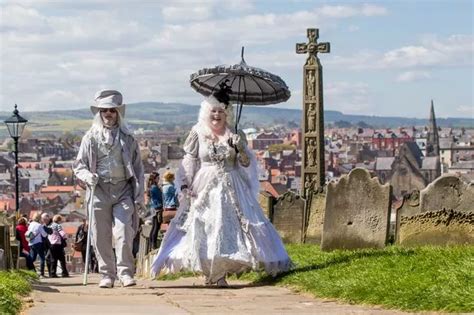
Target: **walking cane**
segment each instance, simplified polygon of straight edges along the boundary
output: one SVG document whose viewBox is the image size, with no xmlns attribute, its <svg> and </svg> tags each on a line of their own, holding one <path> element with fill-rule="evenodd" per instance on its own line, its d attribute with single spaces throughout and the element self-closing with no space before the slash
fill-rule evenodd
<svg viewBox="0 0 474 315">
<path fill-rule="evenodd" d="M 92 185 L 90 189 L 91 190 L 89 203 L 88 204 L 88 225 L 87 242 L 86 253 L 85 266 L 83 280 L 83 285 L 87 285 L 87 279 L 89 266 L 91 255 L 91 237 L 93 217 L 94 213 L 93 204 L 93 200 L 95 192 L 95 185 Z"/>
</svg>

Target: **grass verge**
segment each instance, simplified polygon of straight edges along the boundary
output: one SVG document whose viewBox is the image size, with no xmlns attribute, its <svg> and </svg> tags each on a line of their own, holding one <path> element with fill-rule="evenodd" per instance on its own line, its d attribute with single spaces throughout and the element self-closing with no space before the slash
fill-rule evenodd
<svg viewBox="0 0 474 315">
<path fill-rule="evenodd" d="M 354 304 L 370 304 L 410 311 L 472 312 L 474 308 L 474 246 L 432 247 L 402 248 L 393 246 L 380 250 L 366 249 L 368 250 L 322 252 L 317 245 L 300 244 L 286 246 L 295 266 L 294 270 L 274 278 L 258 273 L 246 273 L 242 278 L 258 283 L 266 283 L 289 286 L 299 291 L 307 292 L 317 297 L 335 298 Z"/>
<path fill-rule="evenodd" d="M 15 270 L 11 271 L 0 271 L 0 314 L 18 314 L 22 306 L 21 297 L 29 294 L 32 290 L 31 283 L 33 280 L 37 279 L 37 275 L 33 272 L 21 270 Z"/>
</svg>

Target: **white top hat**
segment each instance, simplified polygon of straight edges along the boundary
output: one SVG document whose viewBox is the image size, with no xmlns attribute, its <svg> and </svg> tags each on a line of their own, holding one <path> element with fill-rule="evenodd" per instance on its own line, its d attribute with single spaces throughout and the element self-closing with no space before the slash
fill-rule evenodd
<svg viewBox="0 0 474 315">
<path fill-rule="evenodd" d="M 118 110 L 123 117 L 125 113 L 125 104 L 122 104 L 123 98 L 121 93 L 115 90 L 99 90 L 95 95 L 95 105 L 91 105 L 91 110 L 94 115 L 102 108 L 112 108 Z"/>
</svg>

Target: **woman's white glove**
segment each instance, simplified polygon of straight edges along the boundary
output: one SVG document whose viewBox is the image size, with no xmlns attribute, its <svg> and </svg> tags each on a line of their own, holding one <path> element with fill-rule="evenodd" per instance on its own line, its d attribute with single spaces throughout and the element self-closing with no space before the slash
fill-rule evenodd
<svg viewBox="0 0 474 315">
<path fill-rule="evenodd" d="M 87 185 L 91 187 L 96 185 L 98 183 L 99 179 L 99 178 L 98 174 L 93 173 L 89 173 L 84 179 Z"/>
<path fill-rule="evenodd" d="M 186 197 L 186 198 L 195 197 L 196 195 L 192 190 L 187 187 L 187 185 L 183 185 L 182 187 L 181 185 L 181 191 L 182 195 Z"/>
<path fill-rule="evenodd" d="M 245 147 L 245 142 L 243 138 L 238 134 L 232 134 L 231 138 L 231 142 L 234 147 L 240 152 L 244 151 Z"/>
</svg>

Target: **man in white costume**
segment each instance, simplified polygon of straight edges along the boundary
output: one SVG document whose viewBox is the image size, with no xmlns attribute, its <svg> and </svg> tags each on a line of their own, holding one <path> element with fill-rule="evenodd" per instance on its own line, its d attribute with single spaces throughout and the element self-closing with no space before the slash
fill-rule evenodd
<svg viewBox="0 0 474 315">
<path fill-rule="evenodd" d="M 92 126 L 83 138 L 81 145 L 74 167 L 75 176 L 88 185 L 86 197 L 88 205 L 92 197 L 93 219 L 91 228 L 92 236 L 92 244 L 95 250 L 101 276 L 99 287 L 104 288 L 112 288 L 116 279 L 121 281 L 124 287 L 136 285 L 134 274 L 135 270 L 132 249 L 133 240 L 138 227 L 138 211 L 144 202 L 144 172 L 138 144 L 124 122 L 125 106 L 122 102 L 122 96 L 120 92 L 113 90 L 101 90 L 95 94 L 95 104 L 91 106 L 94 117 Z M 113 251 L 112 238 L 115 238 L 115 257 Z M 91 189 L 95 185 L 94 194 L 91 197 Z"/>
</svg>

